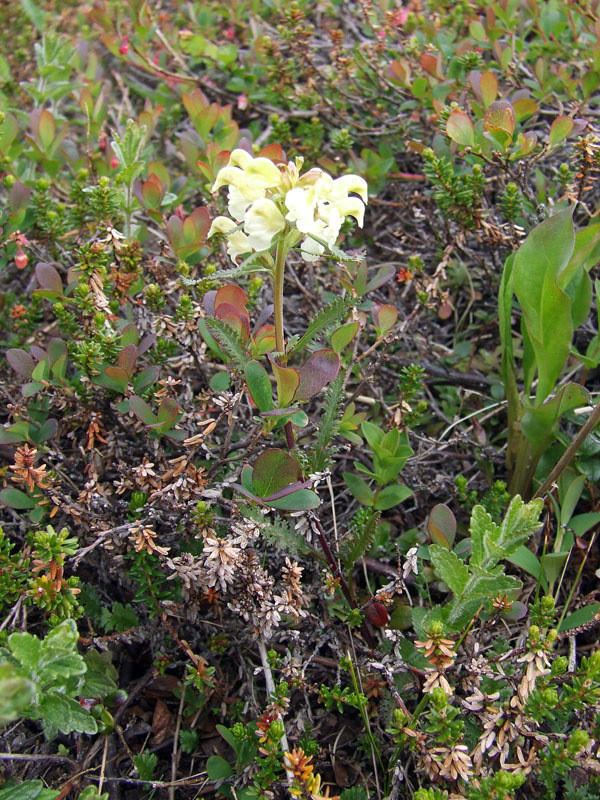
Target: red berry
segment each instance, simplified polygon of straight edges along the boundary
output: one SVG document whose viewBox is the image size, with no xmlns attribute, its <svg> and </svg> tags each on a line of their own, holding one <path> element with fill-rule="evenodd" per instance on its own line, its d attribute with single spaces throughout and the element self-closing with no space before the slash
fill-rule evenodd
<svg viewBox="0 0 600 800">
<path fill-rule="evenodd" d="M 369 620 L 372 624 L 378 627 L 385 627 L 389 621 L 389 615 L 385 606 L 381 603 L 377 601 L 373 601 L 367 608 L 366 613 Z"/>
<path fill-rule="evenodd" d="M 14 259 L 16 267 L 21 270 L 27 266 L 28 262 L 28 257 L 26 253 L 22 249 L 18 249 Z"/>
<path fill-rule="evenodd" d="M 112 169 L 116 169 L 119 165 L 119 160 L 117 156 L 113 154 L 110 165 Z"/>
<path fill-rule="evenodd" d="M 119 53 L 122 55 L 126 55 L 128 53 L 129 47 L 129 46 L 126 40 L 124 39 L 120 45 L 119 49 Z"/>
<path fill-rule="evenodd" d="M 229 26 L 229 27 L 225 29 L 224 34 L 225 37 L 231 40 L 235 37 L 235 30 L 233 26 Z"/>
</svg>

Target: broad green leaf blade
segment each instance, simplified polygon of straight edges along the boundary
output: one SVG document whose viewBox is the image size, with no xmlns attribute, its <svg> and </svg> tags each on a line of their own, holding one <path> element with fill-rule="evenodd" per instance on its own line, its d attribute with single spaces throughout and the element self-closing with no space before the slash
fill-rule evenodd
<svg viewBox="0 0 600 800">
<path fill-rule="evenodd" d="M 431 559 L 438 575 L 447 585 L 456 596 L 461 597 L 465 590 L 469 581 L 469 570 L 463 561 L 453 552 L 437 544 L 432 544 L 429 548 Z"/>
<path fill-rule="evenodd" d="M 446 132 L 451 139 L 458 144 L 464 146 L 473 146 L 475 142 L 474 129 L 473 123 L 467 114 L 459 109 L 455 109 L 449 114 L 446 124 Z"/>
<path fill-rule="evenodd" d="M 268 502 L 267 506 L 280 510 L 293 511 L 310 510 L 318 507 L 320 503 L 319 496 L 313 490 L 307 489 L 302 489 L 286 496 L 278 500 Z"/>
<path fill-rule="evenodd" d="M 562 387 L 552 399 L 548 400 L 542 405 L 536 408 L 530 409 L 524 414 L 521 422 L 523 434 L 532 445 L 534 452 L 538 453 L 544 450 L 552 436 L 556 425 L 564 414 L 568 411 L 589 404 L 590 398 L 588 391 L 578 384 L 570 382 Z"/>
<path fill-rule="evenodd" d="M 455 538 L 457 525 L 455 516 L 449 508 L 444 504 L 437 504 L 431 511 L 429 516 L 427 525 L 429 534 L 434 542 L 448 550 L 452 547 Z"/>
<path fill-rule="evenodd" d="M 398 484 L 385 487 L 379 494 L 375 503 L 375 509 L 382 511 L 387 510 L 403 502 L 411 496 L 413 495 L 413 491 L 405 485 Z"/>
<path fill-rule="evenodd" d="M 265 451 L 259 456 L 254 465 L 252 475 L 252 482 L 257 495 L 262 498 L 273 494 L 298 480 L 300 476 L 300 469 L 296 460 L 285 451 L 277 448 L 272 448 Z"/>
<path fill-rule="evenodd" d="M 247 386 L 253 401 L 257 407 L 261 412 L 270 411 L 274 408 L 271 385 L 271 383 L 267 372 L 259 362 L 253 360 L 246 365 L 245 374 Z"/>
<path fill-rule="evenodd" d="M 374 492 L 368 485 L 366 481 L 353 473 L 343 472 L 343 477 L 348 487 L 353 495 L 362 505 L 369 506 L 374 506 Z"/>
<path fill-rule="evenodd" d="M 539 405 L 551 393 L 569 355 L 573 331 L 571 315 L 571 300 L 558 284 L 559 276 L 569 263 L 574 248 L 575 238 L 572 218 L 573 208 L 569 208 L 544 221 L 531 232 L 514 256 L 513 273 L 514 289 L 523 311 L 524 321 L 536 358 L 538 373 L 538 384 L 535 403 Z"/>
</svg>

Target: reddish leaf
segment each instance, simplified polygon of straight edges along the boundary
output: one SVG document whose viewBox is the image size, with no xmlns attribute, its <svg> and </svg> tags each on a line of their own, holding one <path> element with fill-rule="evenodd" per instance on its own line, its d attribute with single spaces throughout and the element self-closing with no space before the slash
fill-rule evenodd
<svg viewBox="0 0 600 800">
<path fill-rule="evenodd" d="M 445 504 L 438 504 L 431 510 L 428 521 L 428 530 L 432 540 L 439 545 L 447 549 L 451 548 L 455 538 L 456 532 L 456 520 L 451 510 Z"/>
<path fill-rule="evenodd" d="M 383 337 L 386 335 L 396 322 L 398 317 L 398 311 L 394 306 L 387 304 L 377 304 L 372 311 L 372 319 L 379 336 Z"/>
<path fill-rule="evenodd" d="M 31 355 L 22 349 L 12 348 L 6 352 L 6 358 L 13 370 L 23 377 L 27 378 L 31 378 L 35 365 L 34 361 Z"/>
<path fill-rule="evenodd" d="M 485 109 L 494 102 L 497 96 L 498 90 L 498 82 L 494 74 L 490 71 L 486 71 L 481 75 L 480 84 L 481 97 Z"/>
<path fill-rule="evenodd" d="M 366 614 L 370 622 L 377 627 L 385 627 L 389 621 L 389 614 L 385 605 L 378 601 L 374 601 L 367 607 Z"/>
<path fill-rule="evenodd" d="M 46 290 L 50 290 L 62 295 L 63 291 L 63 285 L 61 277 L 57 270 L 52 265 L 45 262 L 40 262 L 36 265 L 35 274 L 37 279 L 41 287 Z"/>
<path fill-rule="evenodd" d="M 124 370 L 130 378 L 133 373 L 137 357 L 137 347 L 133 344 L 129 344 L 123 348 L 117 359 L 117 366 Z"/>
<path fill-rule="evenodd" d="M 299 480 L 300 476 L 300 469 L 298 463 L 293 457 L 283 450 L 274 447 L 263 452 L 255 462 L 252 473 L 252 482 L 258 497 L 267 497 Z"/>
<path fill-rule="evenodd" d="M 215 317 L 221 319 L 229 325 L 240 337 L 245 344 L 249 337 L 249 321 L 247 315 L 243 315 L 236 307 L 228 303 L 221 303 L 215 310 Z"/>
<path fill-rule="evenodd" d="M 225 285 L 218 290 L 214 296 L 214 309 L 216 309 L 223 303 L 229 304 L 237 309 L 243 315 L 248 316 L 246 306 L 248 298 L 245 292 L 241 287 L 234 285 Z"/>
<path fill-rule="evenodd" d="M 307 400 L 316 394 L 328 383 L 336 378 L 340 367 L 340 360 L 339 355 L 332 350 L 328 349 L 322 349 L 314 352 L 303 366 L 298 369 L 300 380 L 299 385 L 294 400 L 301 402 Z"/>
<path fill-rule="evenodd" d="M 537 104 L 532 98 L 524 98 L 513 101 L 513 107 L 516 119 L 519 122 L 533 115 L 537 110 Z"/>
<path fill-rule="evenodd" d="M 505 132 L 512 140 L 515 126 L 515 114 L 511 103 L 505 100 L 499 100 L 491 104 L 486 110 L 484 116 L 484 126 L 487 131 L 498 130 Z"/>
</svg>

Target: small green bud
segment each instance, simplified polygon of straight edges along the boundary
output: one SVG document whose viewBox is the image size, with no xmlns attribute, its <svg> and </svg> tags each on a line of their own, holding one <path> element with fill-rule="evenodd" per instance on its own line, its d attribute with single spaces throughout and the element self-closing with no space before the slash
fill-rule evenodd
<svg viewBox="0 0 600 800">
<path fill-rule="evenodd" d="M 567 745 L 567 750 L 572 756 L 578 753 L 587 746 L 590 740 L 589 734 L 583 730 L 576 730 L 570 735 Z"/>
<path fill-rule="evenodd" d="M 568 658 L 564 656 L 557 656 L 553 661 L 551 667 L 551 672 L 553 676 L 557 676 L 563 674 L 567 670 L 568 666 Z"/>
<path fill-rule="evenodd" d="M 541 693 L 543 701 L 548 707 L 555 707 L 558 702 L 558 694 L 555 689 L 551 688 L 546 688 Z"/>
<path fill-rule="evenodd" d="M 205 276 L 209 276 L 214 274 L 217 270 L 217 266 L 214 264 L 209 264 L 205 266 L 204 272 Z"/>
<path fill-rule="evenodd" d="M 441 687 L 437 687 L 432 690 L 430 696 L 430 700 L 432 704 L 437 711 L 441 711 L 445 709 L 448 702 L 448 698 L 445 691 Z"/>
<path fill-rule="evenodd" d="M 98 186 L 102 189 L 107 189 L 110 185 L 110 178 L 106 176 L 101 176 L 98 181 Z"/>
<path fill-rule="evenodd" d="M 429 625 L 427 632 L 428 636 L 433 637 L 441 636 L 444 632 L 444 628 L 443 623 L 439 620 L 433 620 Z"/>
<path fill-rule="evenodd" d="M 544 614 L 550 614 L 554 609 L 555 605 L 553 596 L 546 595 L 541 598 L 541 609 Z"/>
<path fill-rule="evenodd" d="M 549 630 L 547 634 L 546 639 L 547 644 L 552 645 L 557 641 L 558 637 L 558 631 L 554 628 L 553 628 Z"/>
<path fill-rule="evenodd" d="M 15 176 L 10 174 L 5 176 L 3 181 L 5 186 L 7 189 L 11 189 L 14 184 L 17 180 Z"/>
</svg>

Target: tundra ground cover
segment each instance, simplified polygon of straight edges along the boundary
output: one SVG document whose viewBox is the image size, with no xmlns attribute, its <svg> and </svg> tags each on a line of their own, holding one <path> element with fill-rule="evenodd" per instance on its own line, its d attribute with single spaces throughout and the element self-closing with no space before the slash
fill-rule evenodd
<svg viewBox="0 0 600 800">
<path fill-rule="evenodd" d="M 598 111 L 600 13 L 597 2 L 357 2 L 237 3 L 98 0 L 94 3 L 10 1 L 0 11 L 0 316 L 2 332 L 0 603 L 0 799 L 74 797 L 374 798 L 593 798 L 599 796 L 600 680 L 597 531 L 599 318 Z"/>
</svg>

